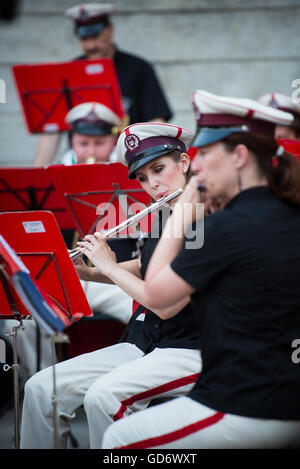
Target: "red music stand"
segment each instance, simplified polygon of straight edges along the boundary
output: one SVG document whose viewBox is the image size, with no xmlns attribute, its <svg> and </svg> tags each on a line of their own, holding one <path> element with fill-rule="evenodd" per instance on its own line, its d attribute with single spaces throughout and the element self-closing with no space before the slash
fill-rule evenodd
<svg viewBox="0 0 300 469">
<path fill-rule="evenodd" d="M 12 212 L 30 210 L 28 211 L 39 210 L 47 210 L 53 212 L 61 229 L 74 229 L 75 226 L 73 218 L 68 209 L 65 199 L 62 195 L 57 193 L 48 173 L 46 168 L 0 168 L 0 212 Z"/>
<path fill-rule="evenodd" d="M 136 180 L 128 180 L 128 168 L 120 163 L 99 163 L 91 165 L 87 164 L 68 166 L 59 165 L 51 166 L 47 168 L 57 192 L 65 197 L 69 208 L 73 216 L 78 231 L 81 237 L 94 232 L 114 227 L 126 219 L 131 214 L 130 209 L 135 214 L 143 209 L 150 201 L 149 197 L 144 191 Z M 146 218 L 140 222 L 140 227 L 141 231 L 148 232 L 150 228 L 151 219 L 146 220 Z M 134 236 L 134 231 L 129 229 L 119 234 L 120 237 L 126 237 L 129 233 Z"/>
<path fill-rule="evenodd" d="M 86 295 L 78 295 L 77 287 L 72 294 L 77 296 L 83 312 L 66 311 L 58 301 L 59 293 L 55 299 L 49 292 L 49 285 L 45 293 L 37 282 L 44 283 L 39 280 L 35 281 L 32 277 L 30 272 L 21 259 L 6 241 L 4 237 L 0 234 L 0 256 L 1 280 L 5 279 L 4 288 L 0 291 L 8 300 L 9 307 L 13 305 L 12 312 L 19 311 L 15 318 L 20 321 L 20 326 L 14 326 L 12 334 L 13 338 L 13 373 L 14 409 L 15 449 L 19 448 L 19 367 L 17 355 L 17 345 L 16 341 L 18 328 L 22 326 L 22 317 L 33 316 L 43 331 L 51 337 L 53 356 L 53 414 L 54 436 L 54 447 L 57 447 L 57 413 L 55 371 L 55 342 L 65 341 L 65 337 L 61 336 L 61 332 L 75 321 L 84 315 L 91 315 L 91 312 L 81 299 Z M 36 235 L 35 244 L 36 248 L 34 253 L 39 252 L 39 246 L 43 249 L 44 240 L 40 236 L 45 238 L 46 234 L 52 239 L 61 236 L 58 227 L 52 214 L 48 212 L 34 212 L 40 215 L 39 220 L 31 221 L 31 212 L 20 213 L 16 213 L 15 226 L 8 225 L 15 214 L 0 214 L 0 229 L 2 233 L 6 230 L 6 237 L 11 231 L 17 236 L 21 230 L 21 239 L 14 245 L 18 245 L 22 240 L 22 230 L 31 238 L 26 240 L 24 248 L 25 253 L 29 254 L 28 250 Z M 67 257 L 69 257 L 62 239 L 52 243 L 50 247 L 54 249 L 52 253 L 56 269 L 59 275 L 59 282 L 63 281 L 59 268 L 60 252 L 64 247 Z M 36 277 L 49 267 L 50 263 L 48 260 L 43 266 Z M 68 307 L 70 306 L 70 301 L 65 297 Z M 68 275 L 68 270 L 64 273 L 65 280 Z M 63 286 L 64 296 L 67 289 Z M 49 282 L 53 276 L 50 272 Z M 1 309 L 1 317 L 5 318 Z M 72 280 L 76 280 L 77 273 Z"/>
<path fill-rule="evenodd" d="M 96 101 L 106 105 L 120 117 L 124 117 L 120 88 L 113 61 L 109 58 L 100 60 L 81 60 L 69 62 L 59 63 L 16 65 L 12 69 L 27 128 L 30 133 L 57 132 L 68 131 L 69 128 L 65 121 L 65 117 L 69 109 L 84 102 Z"/>
<path fill-rule="evenodd" d="M 46 292 L 48 298 L 57 305 L 57 306 L 69 320 L 77 316 L 77 312 L 84 316 L 92 316 L 92 312 L 88 303 L 80 282 L 53 214 L 46 211 L 39 211 L 27 212 L 0 213 L 0 233 L 7 240 L 29 270 L 32 276 L 42 291 Z M 18 308 L 19 314 L 27 316 L 28 310 L 19 303 Z"/>
</svg>

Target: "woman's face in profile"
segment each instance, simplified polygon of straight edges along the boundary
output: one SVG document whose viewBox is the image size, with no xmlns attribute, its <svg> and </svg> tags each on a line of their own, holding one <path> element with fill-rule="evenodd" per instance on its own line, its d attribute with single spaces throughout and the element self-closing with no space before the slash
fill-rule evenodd
<svg viewBox="0 0 300 469">
<path fill-rule="evenodd" d="M 190 161 L 188 157 L 176 162 L 170 156 L 162 156 L 153 160 L 136 170 L 136 178 L 140 183 L 142 187 L 149 195 L 153 200 L 158 200 L 165 196 L 174 192 L 180 188 L 184 188 L 186 183 L 186 173 L 189 167 Z"/>
</svg>

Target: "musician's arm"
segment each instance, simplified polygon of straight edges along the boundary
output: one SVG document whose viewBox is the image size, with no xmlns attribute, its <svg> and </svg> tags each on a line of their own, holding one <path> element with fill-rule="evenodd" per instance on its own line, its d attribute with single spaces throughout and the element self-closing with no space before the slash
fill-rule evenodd
<svg viewBox="0 0 300 469">
<path fill-rule="evenodd" d="M 60 138 L 60 134 L 43 134 L 38 141 L 35 157 L 34 163 L 34 167 L 43 167 L 53 162 L 55 156 L 58 149 Z"/>
<path fill-rule="evenodd" d="M 74 261 L 74 266 L 80 279 L 82 280 L 107 284 L 116 284 L 113 280 L 106 275 L 101 272 L 97 267 L 88 267 L 80 257 Z M 129 272 L 137 277 L 141 278 L 140 269 L 140 263 L 139 259 L 133 259 L 133 260 L 122 262 L 117 265 L 126 272 Z"/>
<path fill-rule="evenodd" d="M 110 279 L 130 296 L 134 298 L 138 302 L 147 308 L 150 309 L 162 319 L 167 319 L 174 316 L 182 310 L 190 301 L 190 296 L 186 296 L 182 298 L 177 302 L 170 307 L 160 308 L 152 308 L 152 304 L 151 301 L 148 301 L 145 294 L 145 281 L 141 279 L 140 273 L 138 277 L 135 273 L 128 270 L 123 269 L 120 264 L 118 264 L 113 266 L 110 270 L 107 270 L 107 274 Z"/>
<path fill-rule="evenodd" d="M 85 253 L 96 267 L 87 267 L 81 258 L 75 260 L 75 266 L 78 274 L 82 280 L 84 280 L 118 285 L 124 291 L 138 302 L 155 313 L 163 319 L 167 319 L 181 311 L 190 301 L 189 295 L 179 299 L 179 301 L 170 308 L 156 309 L 151 308 L 151 304 L 146 299 L 144 287 L 145 283 L 141 276 L 141 262 L 140 257 L 136 259 L 120 263 L 114 261 L 114 255 L 108 245 L 104 242 L 99 240 L 102 244 L 101 255 L 101 259 L 99 250 L 98 255 L 94 252 L 86 249 Z M 76 265 L 77 262 L 84 265 L 83 268 L 86 273 L 85 276 L 80 274 Z M 79 242 L 78 245 L 84 245 L 84 242 Z"/>
<path fill-rule="evenodd" d="M 171 267 L 172 262 L 180 251 L 186 230 L 189 225 L 195 218 L 196 213 L 195 209 L 199 199 L 199 193 L 197 190 L 197 178 L 193 176 L 187 185 L 182 195 L 173 208 L 173 212 L 166 222 L 162 235 L 151 258 L 147 271 L 145 282 L 145 300 L 151 303 L 152 308 L 159 308 L 161 311 L 165 307 L 175 306 L 181 298 L 192 295 L 194 288 L 190 285 L 174 271 Z M 188 203 L 193 210 L 186 211 L 185 203 Z"/>
</svg>

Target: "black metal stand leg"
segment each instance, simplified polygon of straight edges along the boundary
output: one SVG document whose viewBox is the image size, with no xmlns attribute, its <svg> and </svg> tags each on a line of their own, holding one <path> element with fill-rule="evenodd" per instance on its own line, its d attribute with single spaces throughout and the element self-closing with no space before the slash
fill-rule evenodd
<svg viewBox="0 0 300 469">
<path fill-rule="evenodd" d="M 52 395 L 53 417 L 53 448 L 55 449 L 59 449 L 60 447 L 58 433 L 58 429 L 57 410 L 57 406 L 56 385 L 56 377 L 55 368 L 56 362 L 55 343 L 55 335 L 51 337 L 52 354 L 53 360 L 53 367 L 52 365 L 53 373 L 53 391 Z"/>
<path fill-rule="evenodd" d="M 53 449 L 60 449 L 60 443 L 58 431 L 58 424 L 57 405 L 56 382 L 56 371 L 55 366 L 57 362 L 56 356 L 56 352 L 55 343 L 66 343 L 70 340 L 67 335 L 61 332 L 62 333 L 57 333 L 52 336 L 51 337 L 52 356 L 53 364 L 53 391 L 52 395 L 53 419 Z"/>
<path fill-rule="evenodd" d="M 19 366 L 17 352 L 17 337 L 18 329 L 20 328 L 25 329 L 21 320 L 18 326 L 13 326 L 13 332 L 5 335 L 13 336 L 13 362 L 12 366 L 13 382 L 14 406 L 14 435 L 15 449 L 19 449 L 20 445 L 20 414 L 19 391 Z"/>
<path fill-rule="evenodd" d="M 13 362 L 12 366 L 13 378 L 14 402 L 14 420 L 15 442 L 15 448 L 19 450 L 20 442 L 20 416 L 19 393 L 19 366 L 17 356 L 17 345 L 16 343 L 18 326 L 14 326 L 12 335 L 13 337 Z"/>
</svg>

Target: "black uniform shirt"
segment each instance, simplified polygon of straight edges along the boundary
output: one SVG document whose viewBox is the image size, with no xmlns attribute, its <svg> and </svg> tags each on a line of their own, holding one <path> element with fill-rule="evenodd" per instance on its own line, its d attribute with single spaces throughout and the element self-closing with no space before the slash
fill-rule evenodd
<svg viewBox="0 0 300 469">
<path fill-rule="evenodd" d="M 150 121 L 155 118 L 162 118 L 167 121 L 172 117 L 172 113 L 157 77 L 152 66 L 145 60 L 128 53 L 116 49 L 113 59 L 120 85 L 124 109 L 129 116 L 130 120 L 130 124 L 141 122 Z M 83 55 L 74 60 L 86 59 L 87 57 Z"/>
<path fill-rule="evenodd" d="M 156 347 L 163 348 L 171 347 L 174 348 L 199 349 L 199 334 L 197 330 L 197 321 L 190 303 L 185 308 L 172 318 L 165 320 L 160 319 L 157 315 L 150 310 L 142 307 L 138 311 L 144 311 L 133 320 L 127 339 L 127 342 L 133 343 L 146 353 L 153 351 Z M 146 244 L 142 251 L 141 258 L 141 270 L 142 278 L 144 278 L 149 262 L 159 238 L 156 234 L 162 232 L 162 218 L 156 217 L 160 226 L 158 230 L 152 226 L 151 232 Z M 163 214 L 160 210 L 159 215 Z"/>
<path fill-rule="evenodd" d="M 195 250 L 182 250 L 172 264 L 173 270 L 198 291 L 192 296 L 192 303 L 197 315 L 202 321 L 202 336 L 201 347 L 203 368 L 198 380 L 190 395 L 194 399 L 218 411 L 257 418 L 300 419 L 300 365 L 292 361 L 292 341 L 300 336 L 300 211 L 275 197 L 269 187 L 258 187 L 244 191 L 231 200 L 224 210 L 209 217 L 204 224 L 204 246 L 195 254 Z"/>
</svg>

